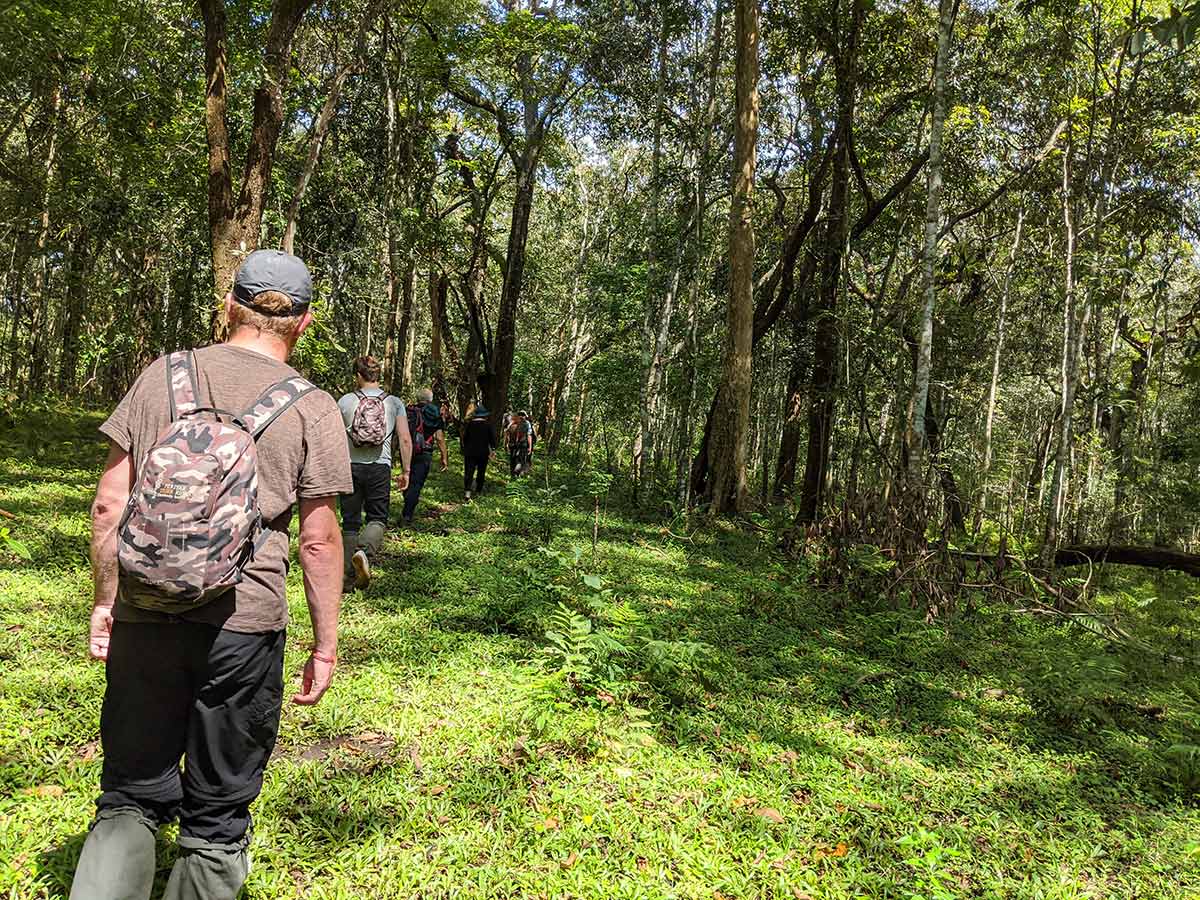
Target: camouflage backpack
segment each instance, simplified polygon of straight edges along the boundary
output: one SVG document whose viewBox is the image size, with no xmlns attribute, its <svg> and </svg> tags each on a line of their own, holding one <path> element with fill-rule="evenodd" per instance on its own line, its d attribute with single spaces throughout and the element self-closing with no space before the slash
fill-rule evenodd
<svg viewBox="0 0 1200 900">
<path fill-rule="evenodd" d="M 241 582 L 243 570 L 271 533 L 264 525 L 258 505 L 256 440 L 277 417 L 315 387 L 303 378 L 291 377 L 267 389 L 244 413 L 237 414 L 199 405 L 194 353 L 171 353 L 167 363 L 171 424 L 142 459 L 128 505 L 118 530 L 118 551 L 123 597 L 134 606 L 172 613 L 194 610 Z"/>
<path fill-rule="evenodd" d="M 369 396 L 359 391 L 355 393 L 359 401 L 352 418 L 352 422 L 347 431 L 354 446 L 381 446 L 389 435 L 387 424 L 386 395 Z"/>
</svg>

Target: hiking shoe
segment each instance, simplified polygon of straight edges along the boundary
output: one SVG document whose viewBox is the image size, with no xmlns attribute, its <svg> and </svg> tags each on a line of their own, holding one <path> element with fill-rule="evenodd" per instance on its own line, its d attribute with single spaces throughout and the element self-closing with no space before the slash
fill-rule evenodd
<svg viewBox="0 0 1200 900">
<path fill-rule="evenodd" d="M 355 574 L 355 587 L 361 589 L 365 589 L 369 584 L 371 576 L 370 563 L 366 553 L 362 550 L 357 550 L 352 557 L 352 564 Z"/>
<path fill-rule="evenodd" d="M 465 493 L 465 500 L 469 503 L 472 499 L 472 491 L 468 490 Z"/>
</svg>

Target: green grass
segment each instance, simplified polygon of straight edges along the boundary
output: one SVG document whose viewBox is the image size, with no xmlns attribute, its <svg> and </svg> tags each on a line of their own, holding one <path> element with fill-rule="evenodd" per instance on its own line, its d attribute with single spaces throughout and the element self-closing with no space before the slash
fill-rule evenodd
<svg viewBox="0 0 1200 900">
<path fill-rule="evenodd" d="M 331 692 L 317 708 L 285 707 L 279 745 L 257 807 L 254 864 L 245 895 L 252 898 L 533 897 L 814 897 L 1179 898 L 1200 896 L 1200 813 L 1195 804 L 1197 672 L 1116 654 L 1082 634 L 986 605 L 971 615 L 931 625 L 866 593 L 846 597 L 813 588 L 803 566 L 776 558 L 769 538 L 722 525 L 698 530 L 638 521 L 609 511 L 591 561 L 591 501 L 581 496 L 582 475 L 555 471 L 558 495 L 546 509 L 536 494 L 509 497 L 500 485 L 479 503 L 459 505 L 459 474 L 432 475 L 417 529 L 393 533 L 371 590 L 345 598 L 339 669 Z M 0 554 L 0 898 L 65 897 L 99 784 L 98 721 L 104 670 L 86 660 L 88 504 L 102 455 L 88 416 L 0 444 L 0 507 L 18 517 L 6 522 L 34 559 Z M 569 665 L 552 639 L 559 600 L 593 629 L 578 639 L 579 660 Z M 294 615 L 287 670 L 297 672 L 309 635 L 297 569 L 288 595 Z M 1194 625 L 1195 587 L 1183 580 L 1170 586 L 1184 595 L 1161 627 Z M 559 560 L 539 551 L 536 532 L 550 527 Z M 174 854 L 167 832 L 159 845 L 163 878 Z"/>
</svg>

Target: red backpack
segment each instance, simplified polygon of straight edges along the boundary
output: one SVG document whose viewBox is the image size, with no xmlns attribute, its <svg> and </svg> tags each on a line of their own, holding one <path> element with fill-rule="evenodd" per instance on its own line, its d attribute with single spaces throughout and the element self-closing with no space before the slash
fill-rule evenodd
<svg viewBox="0 0 1200 900">
<path fill-rule="evenodd" d="M 406 408 L 409 429 L 412 441 L 412 452 L 414 456 L 425 453 L 432 453 L 434 448 L 434 438 L 436 430 L 427 433 L 422 404 L 410 404 Z"/>
</svg>

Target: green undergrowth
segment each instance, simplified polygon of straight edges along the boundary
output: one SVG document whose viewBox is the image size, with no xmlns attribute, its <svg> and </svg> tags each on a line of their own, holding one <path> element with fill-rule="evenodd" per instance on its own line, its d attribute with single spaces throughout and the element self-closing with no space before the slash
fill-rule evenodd
<svg viewBox="0 0 1200 900">
<path fill-rule="evenodd" d="M 256 813 L 254 865 L 245 893 L 250 898 L 534 897 L 827 898 L 1180 898 L 1200 896 L 1200 736 L 1196 733 L 1200 688 L 1195 669 L 1110 647 L 1082 631 L 989 605 L 931 624 L 874 596 L 824 592 L 810 583 L 810 566 L 777 557 L 766 534 L 719 524 L 646 522 L 605 506 L 604 479 L 568 465 L 462 504 L 457 459 L 449 474 L 432 476 L 416 527 L 391 533 L 372 588 L 345 597 L 336 683 L 320 707 L 286 707 L 278 746 Z M 65 897 L 91 812 L 102 762 L 97 733 L 104 669 L 86 660 L 88 505 L 102 456 L 91 417 L 76 417 L 38 433 L 0 436 L 0 505 L 9 534 L 30 556 L 0 545 L 0 897 Z M 1129 577 L 1112 588 L 1107 601 L 1180 638 L 1188 633 L 1198 598 L 1187 580 L 1144 582 Z M 292 570 L 288 671 L 298 671 L 309 635 L 298 570 Z M 160 842 L 160 877 L 174 855 L 168 831 Z"/>
</svg>

